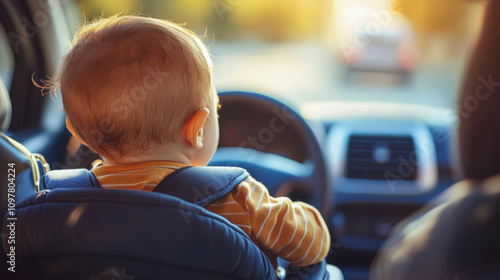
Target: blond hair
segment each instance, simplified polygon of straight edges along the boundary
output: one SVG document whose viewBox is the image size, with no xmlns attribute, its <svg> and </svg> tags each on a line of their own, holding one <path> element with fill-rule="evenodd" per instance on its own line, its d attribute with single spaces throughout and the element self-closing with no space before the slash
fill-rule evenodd
<svg viewBox="0 0 500 280">
<path fill-rule="evenodd" d="M 208 107 L 211 101 L 212 82 L 211 63 L 208 51 L 201 41 L 193 32 L 167 21 L 135 16 L 117 16 L 96 21 L 81 28 L 74 37 L 72 47 L 64 60 L 55 80 L 60 86 L 64 107 L 68 118 L 75 131 L 89 147 L 100 154 L 111 158 L 141 153 L 157 145 L 167 144 L 176 140 L 188 118 L 201 108 Z"/>
</svg>

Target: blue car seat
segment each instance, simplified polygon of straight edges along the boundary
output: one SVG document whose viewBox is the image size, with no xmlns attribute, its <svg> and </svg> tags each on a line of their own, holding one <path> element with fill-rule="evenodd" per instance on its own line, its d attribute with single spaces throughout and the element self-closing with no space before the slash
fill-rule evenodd
<svg viewBox="0 0 500 280">
<path fill-rule="evenodd" d="M 154 192 L 145 192 L 129 190 L 109 190 L 100 188 L 92 173 L 85 169 L 51 171 L 44 176 L 40 185 L 41 191 L 29 197 L 18 204 L 15 211 L 16 243 L 16 273 L 28 279 L 241 279 L 278 279 L 275 269 L 267 258 L 243 231 L 222 217 L 208 211 L 204 207 L 224 196 L 249 175 L 241 168 L 217 167 L 192 167 L 180 169 L 167 177 L 156 188 Z M 318 264 L 305 268 L 288 268 L 289 273 L 286 277 L 290 279 L 328 279 L 325 260 Z M 4 219 L 4 231 L 8 225 L 9 220 Z M 4 247 L 8 247 L 7 238 L 3 238 Z"/>
</svg>

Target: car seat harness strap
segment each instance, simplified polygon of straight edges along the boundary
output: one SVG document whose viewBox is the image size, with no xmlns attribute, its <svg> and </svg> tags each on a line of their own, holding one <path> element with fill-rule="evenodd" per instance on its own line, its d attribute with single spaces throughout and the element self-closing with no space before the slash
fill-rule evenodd
<svg viewBox="0 0 500 280">
<path fill-rule="evenodd" d="M 157 185 L 153 191 L 168 194 L 203 207 L 206 207 L 226 195 L 249 176 L 245 169 L 233 167 L 198 167 L 188 166 L 177 170 L 165 178 Z"/>
<path fill-rule="evenodd" d="M 170 195 L 198 205 L 202 207 L 206 207 L 229 193 L 237 186 L 249 176 L 248 172 L 242 168 L 232 167 L 200 167 L 186 166 L 175 171 L 163 179 L 152 191 Z M 101 188 L 95 176 L 90 170 L 82 169 L 55 170 L 49 172 L 42 177 L 40 186 L 40 190 L 47 190 L 75 188 Z"/>
</svg>

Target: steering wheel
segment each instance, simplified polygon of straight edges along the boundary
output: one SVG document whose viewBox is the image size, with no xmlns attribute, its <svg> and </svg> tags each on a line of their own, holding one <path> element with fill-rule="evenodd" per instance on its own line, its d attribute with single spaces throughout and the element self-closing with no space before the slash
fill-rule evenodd
<svg viewBox="0 0 500 280">
<path fill-rule="evenodd" d="M 221 139 L 218 149 L 209 165 L 220 166 L 236 166 L 244 168 L 255 178 L 267 187 L 271 195 L 276 195 L 279 188 L 288 185 L 304 185 L 312 189 L 308 203 L 314 206 L 326 217 L 330 207 L 330 185 L 326 165 L 320 145 L 314 133 L 301 115 L 283 103 L 273 98 L 256 93 L 236 91 L 218 93 L 222 107 L 219 112 L 220 120 Z M 268 150 L 269 145 L 279 145 L 284 143 L 271 143 L 281 136 L 279 134 L 290 136 L 295 139 L 286 139 L 286 141 L 299 141 L 304 147 L 300 147 L 304 151 L 300 162 Z M 247 118 L 253 118 L 248 113 L 262 120 L 250 135 L 246 134 L 244 124 L 238 123 L 232 125 L 240 126 L 236 133 L 227 130 L 226 124 L 237 114 L 236 119 Z M 223 137 L 236 137 L 231 147 L 221 145 L 224 141 Z"/>
</svg>

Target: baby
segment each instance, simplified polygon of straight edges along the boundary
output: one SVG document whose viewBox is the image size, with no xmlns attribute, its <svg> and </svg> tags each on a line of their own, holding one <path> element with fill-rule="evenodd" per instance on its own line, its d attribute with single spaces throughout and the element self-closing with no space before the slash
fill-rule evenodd
<svg viewBox="0 0 500 280">
<path fill-rule="evenodd" d="M 133 16 L 121 16 L 99 20 L 80 29 L 74 37 L 73 44 L 54 80 L 55 84 L 60 86 L 62 98 L 67 117 L 67 127 L 80 142 L 100 154 L 103 162 L 91 169 L 102 188 L 152 191 L 158 183 L 177 169 L 187 166 L 205 166 L 210 160 L 218 145 L 219 133 L 217 117 L 218 97 L 212 82 L 212 63 L 207 49 L 198 37 L 187 29 L 163 20 Z M 285 197 L 271 197 L 265 186 L 249 176 L 228 194 L 206 208 L 211 211 L 222 216 L 243 230 L 277 268 L 277 256 L 282 258 L 297 266 L 307 266 L 318 262 L 325 258 L 330 248 L 330 235 L 321 214 L 313 207 L 305 203 L 292 201 Z"/>
</svg>

